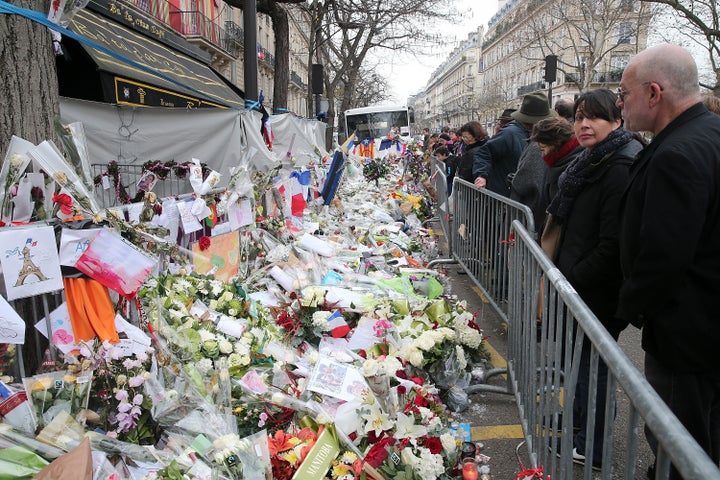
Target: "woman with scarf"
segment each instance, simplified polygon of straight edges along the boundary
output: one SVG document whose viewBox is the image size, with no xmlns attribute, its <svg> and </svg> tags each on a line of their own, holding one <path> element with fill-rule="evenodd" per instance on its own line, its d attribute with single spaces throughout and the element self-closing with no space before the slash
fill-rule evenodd
<svg viewBox="0 0 720 480">
<path fill-rule="evenodd" d="M 579 144 L 585 148 L 565 169 L 558 180 L 558 191 L 548 206 L 548 215 L 541 242 L 546 252 L 614 339 L 618 338 L 627 323 L 614 318 L 622 276 L 619 259 L 618 232 L 620 199 L 629 180 L 629 167 L 642 146 L 632 133 L 622 128 L 621 110 L 616 106 L 617 95 L 608 89 L 599 89 L 582 94 L 574 103 L 574 131 Z M 589 453 L 594 468 L 598 468 L 602 460 L 603 432 L 607 378 L 607 367 L 601 358 L 598 371 L 593 452 L 585 452 L 588 395 L 590 387 L 590 344 L 586 341 L 583 346 L 573 408 L 575 417 L 573 423 L 582 426 L 574 438 L 573 460 L 582 464 Z"/>
<path fill-rule="evenodd" d="M 554 117 L 541 120 L 534 125 L 529 141 L 537 143 L 542 155 L 542 159 L 547 168 L 544 178 L 544 183 L 540 192 L 536 208 L 541 213 L 541 221 L 536 221 L 536 227 L 541 231 L 544 224 L 545 213 L 549 203 L 554 197 L 558 190 L 558 181 L 561 174 L 565 169 L 584 149 L 579 143 L 575 135 L 573 125 L 562 117 Z"/>
<path fill-rule="evenodd" d="M 472 169 L 475 156 L 479 148 L 487 142 L 488 136 L 487 132 L 483 126 L 478 121 L 470 121 L 465 124 L 458 130 L 464 145 L 464 149 L 462 155 L 451 157 L 447 162 L 447 169 L 448 195 L 450 195 L 452 190 L 452 183 L 455 176 L 471 183 L 473 183 Z"/>
</svg>

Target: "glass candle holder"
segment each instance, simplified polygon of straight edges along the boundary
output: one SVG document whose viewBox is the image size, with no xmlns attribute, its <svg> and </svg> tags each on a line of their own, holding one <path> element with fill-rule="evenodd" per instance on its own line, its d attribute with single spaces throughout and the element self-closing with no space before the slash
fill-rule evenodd
<svg viewBox="0 0 720 480">
<path fill-rule="evenodd" d="M 478 480 L 479 474 L 478 467 L 474 460 L 467 459 L 463 461 L 462 472 L 462 480 Z"/>
</svg>

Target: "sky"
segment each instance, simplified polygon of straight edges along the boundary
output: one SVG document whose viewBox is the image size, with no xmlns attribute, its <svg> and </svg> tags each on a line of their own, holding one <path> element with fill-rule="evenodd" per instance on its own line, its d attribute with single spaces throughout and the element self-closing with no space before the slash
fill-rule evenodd
<svg viewBox="0 0 720 480">
<path fill-rule="evenodd" d="M 431 75 L 442 63 L 459 43 L 467 38 L 467 34 L 476 29 L 481 24 L 487 26 L 487 21 L 497 12 L 497 0 L 455 0 L 458 11 L 467 13 L 462 23 L 441 26 L 442 45 L 435 49 L 435 54 L 418 57 L 411 54 L 396 55 L 391 61 L 383 62 L 383 69 L 392 93 L 392 98 L 388 103 L 397 103 L 404 104 L 408 96 L 412 95 L 422 90 L 426 85 Z"/>
</svg>

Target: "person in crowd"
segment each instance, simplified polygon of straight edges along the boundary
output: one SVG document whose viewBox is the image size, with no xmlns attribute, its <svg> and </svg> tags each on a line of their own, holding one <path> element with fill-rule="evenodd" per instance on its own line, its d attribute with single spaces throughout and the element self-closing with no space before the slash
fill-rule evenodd
<svg viewBox="0 0 720 480">
<path fill-rule="evenodd" d="M 547 98 L 543 93 L 534 93 L 524 96 L 520 110 L 512 112 L 511 116 L 514 120 L 505 126 L 482 146 L 476 154 L 472 171 L 476 188 L 487 188 L 496 193 L 509 197 L 511 189 L 506 179 L 511 172 L 516 172 L 521 154 L 527 145 L 527 139 L 534 124 L 541 119 L 553 116 L 554 112 L 550 110 Z"/>
<path fill-rule="evenodd" d="M 622 75 L 617 103 L 621 110 L 627 129 L 652 133 L 653 139 L 632 164 L 630 182 L 621 202 L 620 237 L 620 257 L 624 280 L 619 293 L 618 319 L 642 328 L 642 346 L 645 352 L 645 374 L 648 381 L 716 465 L 720 462 L 720 373 L 718 369 L 718 348 L 720 337 L 720 167 L 720 116 L 710 112 L 701 101 L 697 66 L 690 52 L 676 45 L 661 44 L 642 51 L 630 60 Z M 656 439 L 646 431 L 651 448 L 657 449 Z M 681 478 L 674 466 L 669 474 L 671 479 Z"/>
<path fill-rule="evenodd" d="M 448 142 L 450 141 L 450 135 L 446 133 L 442 133 L 438 136 L 438 140 L 434 148 L 436 149 L 441 146 L 442 146 L 446 147 Z"/>
<path fill-rule="evenodd" d="M 716 114 L 720 114 L 720 97 L 716 96 L 711 93 L 702 95 L 702 101 L 708 110 Z"/>
<path fill-rule="evenodd" d="M 465 145 L 464 153 L 459 156 L 455 156 L 447 163 L 448 167 L 447 173 L 448 183 L 448 195 L 450 195 L 452 188 L 452 183 L 455 176 L 471 183 L 473 182 L 473 175 L 472 171 L 475 160 L 480 148 L 487 142 L 488 138 L 487 132 L 481 123 L 474 121 L 470 121 L 460 127 L 459 131 L 461 136 L 462 141 Z"/>
<path fill-rule="evenodd" d="M 423 138 L 423 151 L 426 151 L 428 147 L 430 138 L 430 132 L 429 128 L 425 127 L 427 128 L 423 128 L 422 132 Z"/>
<path fill-rule="evenodd" d="M 446 176 L 447 184 L 447 194 L 450 195 L 451 188 L 452 184 L 452 179 L 450 179 L 449 173 L 450 163 L 454 162 L 454 157 L 450 153 L 447 147 L 440 147 L 436 149 L 434 156 L 441 162 L 445 165 L 444 170 Z"/>
<path fill-rule="evenodd" d="M 555 104 L 554 109 L 559 116 L 565 118 L 568 122 L 573 123 L 574 121 L 573 114 L 574 102 L 569 99 L 559 99 Z"/>
<path fill-rule="evenodd" d="M 517 110 L 511 108 L 509 109 L 505 109 L 502 113 L 496 120 L 495 134 L 501 130 L 504 126 L 513 121 L 511 114 Z"/>
<path fill-rule="evenodd" d="M 632 133 L 623 128 L 620 109 L 616 106 L 617 96 L 607 88 L 584 92 L 574 103 L 574 132 L 580 146 L 585 147 L 565 169 L 558 179 L 558 190 L 547 208 L 548 216 L 541 242 L 545 251 L 610 334 L 616 340 L 629 322 L 614 317 L 617 304 L 617 297 L 622 281 L 619 255 L 618 232 L 620 198 L 629 182 L 629 169 L 634 157 L 643 147 Z M 573 407 L 576 417 L 574 423 L 583 426 L 574 437 L 573 459 L 581 464 L 589 454 L 594 467 L 601 465 L 608 370 L 606 364 L 600 360 L 596 388 L 596 405 L 593 453 L 585 451 L 588 394 L 590 389 L 590 345 L 587 341 L 583 345 Z M 575 150 L 571 142 L 567 147 Z"/>
<path fill-rule="evenodd" d="M 511 198 L 518 197 L 517 200 L 529 206 L 533 212 L 536 228 L 540 233 L 545 222 L 546 209 L 558 190 L 558 182 L 560 175 L 565 169 L 579 154 L 584 149 L 579 144 L 572 124 L 562 117 L 552 117 L 540 121 L 534 125 L 530 138 L 531 142 L 527 150 L 535 144 L 540 151 L 543 164 L 543 170 L 535 172 L 535 176 L 544 178 L 544 183 L 540 191 L 536 191 L 533 181 L 528 182 L 528 191 L 533 197 L 523 197 L 519 195 L 523 190 L 522 177 L 516 176 L 512 184 L 513 190 Z"/>
<path fill-rule="evenodd" d="M 458 135 L 458 130 L 452 128 L 449 133 L 450 139 L 446 144 L 446 146 L 453 155 L 458 155 L 463 152 L 458 152 L 458 148 L 459 149 L 463 143 L 461 139 Z"/>
</svg>

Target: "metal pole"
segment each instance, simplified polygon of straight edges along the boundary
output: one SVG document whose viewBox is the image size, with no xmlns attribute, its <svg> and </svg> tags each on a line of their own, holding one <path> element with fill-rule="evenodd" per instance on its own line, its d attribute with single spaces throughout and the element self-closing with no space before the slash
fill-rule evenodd
<svg viewBox="0 0 720 480">
<path fill-rule="evenodd" d="M 256 25 L 257 9 L 256 0 L 244 0 L 243 18 L 244 36 L 244 87 L 246 106 L 254 103 L 258 101 L 258 65 Z"/>
</svg>

